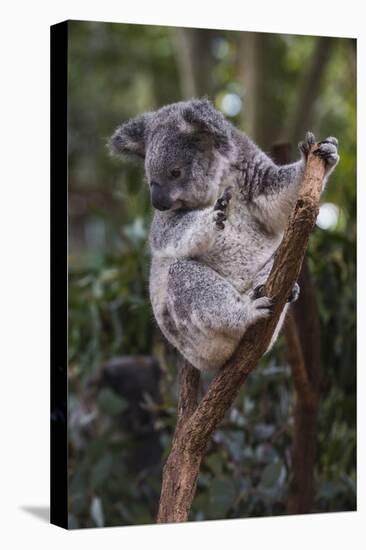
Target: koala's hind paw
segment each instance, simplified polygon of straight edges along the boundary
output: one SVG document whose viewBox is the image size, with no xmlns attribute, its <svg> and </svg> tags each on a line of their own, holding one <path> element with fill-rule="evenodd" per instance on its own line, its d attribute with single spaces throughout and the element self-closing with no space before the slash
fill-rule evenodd
<svg viewBox="0 0 366 550">
<path fill-rule="evenodd" d="M 294 285 L 288 298 L 288 303 L 292 303 L 296 302 L 300 294 L 300 287 L 298 283 L 296 282 Z"/>
<path fill-rule="evenodd" d="M 258 319 L 263 318 L 269 317 L 272 313 L 273 309 L 273 299 L 265 296 L 257 298 L 252 299 L 252 320 L 254 321 Z"/>
<path fill-rule="evenodd" d="M 288 303 L 292 303 L 296 302 L 300 294 L 300 287 L 298 283 L 296 282 L 293 287 L 287 301 Z M 253 300 L 257 300 L 259 298 L 263 296 L 265 286 L 266 285 L 262 284 L 256 287 L 253 292 Z"/>
<path fill-rule="evenodd" d="M 222 230 L 225 226 L 224 222 L 225 222 L 227 218 L 226 211 L 232 196 L 230 187 L 228 187 L 221 196 L 217 200 L 214 206 L 214 221 L 218 229 Z"/>
</svg>

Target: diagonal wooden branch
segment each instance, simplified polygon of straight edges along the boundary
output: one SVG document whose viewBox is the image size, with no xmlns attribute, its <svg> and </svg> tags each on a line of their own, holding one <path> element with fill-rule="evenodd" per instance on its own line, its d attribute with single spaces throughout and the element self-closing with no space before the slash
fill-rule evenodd
<svg viewBox="0 0 366 550">
<path fill-rule="evenodd" d="M 178 437 L 181 430 L 196 408 L 198 403 L 198 397 L 200 377 L 200 372 L 186 361 L 183 357 L 180 357 L 179 374 L 179 396 L 177 410 L 177 418 L 174 438 Z"/>
<path fill-rule="evenodd" d="M 191 405 L 197 398 L 197 384 L 193 375 L 194 368 L 186 363 L 183 369 L 187 371 L 182 375 L 185 381 L 180 398 L 178 422 L 170 454 L 164 467 L 162 489 L 157 521 L 161 523 L 186 521 L 194 495 L 201 462 L 212 434 L 233 402 L 246 378 L 255 367 L 268 346 L 284 306 L 300 271 L 310 233 L 315 223 L 318 213 L 320 196 L 324 177 L 324 162 L 310 152 L 298 198 L 282 241 L 276 255 L 271 273 L 265 286 L 265 295 L 273 297 L 275 303 L 272 316 L 268 319 L 259 321 L 248 329 L 234 354 L 213 380 L 201 402 L 195 407 Z M 190 405 L 186 406 L 181 402 L 186 399 L 190 399 Z M 194 397 L 187 397 L 191 390 Z"/>
</svg>

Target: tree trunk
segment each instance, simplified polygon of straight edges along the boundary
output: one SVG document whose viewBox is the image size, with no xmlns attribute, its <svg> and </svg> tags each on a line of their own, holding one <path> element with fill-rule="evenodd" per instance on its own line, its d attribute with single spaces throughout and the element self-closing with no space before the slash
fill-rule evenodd
<svg viewBox="0 0 366 550">
<path fill-rule="evenodd" d="M 284 306 L 292 288 L 299 275 L 309 236 L 317 217 L 325 164 L 317 157 L 310 152 L 300 193 L 280 246 L 276 254 L 273 266 L 265 288 L 265 295 L 272 297 L 274 301 L 273 313 L 270 318 L 258 321 L 247 330 L 236 351 L 228 362 L 219 372 L 199 404 L 193 407 L 197 397 L 199 377 L 193 374 L 193 367 L 189 366 L 182 378 L 177 428 L 173 439 L 171 451 L 164 469 L 162 490 L 157 521 L 161 523 L 168 522 L 179 522 L 187 520 L 194 494 L 200 465 L 213 432 L 233 402 L 246 378 L 255 367 L 268 346 Z"/>
<path fill-rule="evenodd" d="M 292 456 L 292 469 L 290 481 L 288 501 L 288 512 L 293 514 L 300 513 L 310 513 L 313 507 L 315 492 L 315 482 L 314 475 L 317 457 L 317 447 L 318 441 L 317 434 L 320 393 L 321 360 L 320 355 L 320 336 L 319 317 L 314 286 L 308 266 L 305 260 L 301 273 L 299 281 L 301 292 L 300 298 L 293 308 L 294 319 L 293 326 L 297 333 L 300 345 L 299 352 L 302 356 L 308 383 L 308 392 L 303 391 L 295 381 L 296 401 L 294 415 L 294 436 Z M 288 327 L 286 333 L 288 343 L 290 346 Z M 294 372 L 294 362 L 289 361 Z"/>
<path fill-rule="evenodd" d="M 182 28 L 175 28 L 174 42 L 181 86 L 182 95 L 183 99 L 190 99 L 194 97 L 200 97 L 212 93 L 214 87 L 212 82 L 214 60 L 212 52 L 212 41 L 217 31 L 204 29 Z"/>
<path fill-rule="evenodd" d="M 239 51 L 239 71 L 243 92 L 243 105 L 241 121 L 242 127 L 250 136 L 264 151 L 268 151 L 277 137 L 279 126 L 283 126 L 283 114 L 284 108 L 283 101 L 275 89 L 278 81 L 284 76 L 285 67 L 283 62 L 287 47 L 273 35 L 266 33 L 244 32 L 240 34 Z M 274 87 L 268 85 L 269 78 L 274 83 Z"/>
</svg>

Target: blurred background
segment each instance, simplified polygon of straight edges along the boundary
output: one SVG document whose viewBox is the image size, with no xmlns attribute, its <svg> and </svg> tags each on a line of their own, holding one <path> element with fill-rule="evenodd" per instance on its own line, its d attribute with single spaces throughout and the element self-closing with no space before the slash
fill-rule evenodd
<svg viewBox="0 0 366 550">
<path fill-rule="evenodd" d="M 162 465 L 167 455 L 174 427 L 177 390 L 176 354 L 165 344 L 154 321 L 148 297 L 149 255 L 147 241 L 151 212 L 148 188 L 144 183 L 142 167 L 110 158 L 105 143 L 118 124 L 141 112 L 157 109 L 165 104 L 193 97 L 208 96 L 227 118 L 251 136 L 263 150 L 281 162 L 298 159 L 296 144 L 310 128 L 319 139 L 332 135 L 338 137 L 341 160 L 325 191 L 317 224 L 310 241 L 307 264 L 312 280 L 315 307 L 310 319 L 320 344 L 316 348 L 319 377 L 319 402 L 316 459 L 313 473 L 315 493 L 311 508 L 315 513 L 356 509 L 356 342 L 355 317 L 356 165 L 356 40 L 350 39 L 86 22 L 69 22 L 69 486 L 69 528 L 149 523 L 155 520 L 160 490 Z M 295 401 L 288 342 L 283 335 L 249 378 L 232 409 L 214 437 L 203 464 L 190 518 L 196 520 L 287 514 L 291 475 Z M 209 381 L 203 378 L 202 392 Z"/>
</svg>

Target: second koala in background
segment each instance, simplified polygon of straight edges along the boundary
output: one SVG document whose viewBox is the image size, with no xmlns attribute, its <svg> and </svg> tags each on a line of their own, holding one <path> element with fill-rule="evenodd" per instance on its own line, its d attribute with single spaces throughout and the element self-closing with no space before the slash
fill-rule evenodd
<svg viewBox="0 0 366 550">
<path fill-rule="evenodd" d="M 274 255 L 281 241 L 286 224 L 296 200 L 309 148 L 315 141 L 314 136 L 308 132 L 305 142 L 300 144 L 301 160 L 287 166 L 277 166 L 248 137 L 233 126 L 206 100 L 192 100 L 168 105 L 155 112 L 145 113 L 120 126 L 111 138 L 110 147 L 114 153 L 138 157 L 144 160 L 146 179 L 150 187 L 152 203 L 155 212 L 150 232 L 151 255 L 150 294 L 156 320 L 165 337 L 197 369 L 217 369 L 224 365 L 234 351 L 247 328 L 257 320 L 271 314 L 271 300 L 257 292 L 267 279 L 271 269 Z M 320 142 L 316 152 L 325 162 L 327 178 L 338 162 L 337 139 L 330 137 Z M 287 305 L 282 314 L 271 343 L 276 339 L 286 314 Z M 288 301 L 295 301 L 300 290 L 296 284 Z"/>
</svg>

